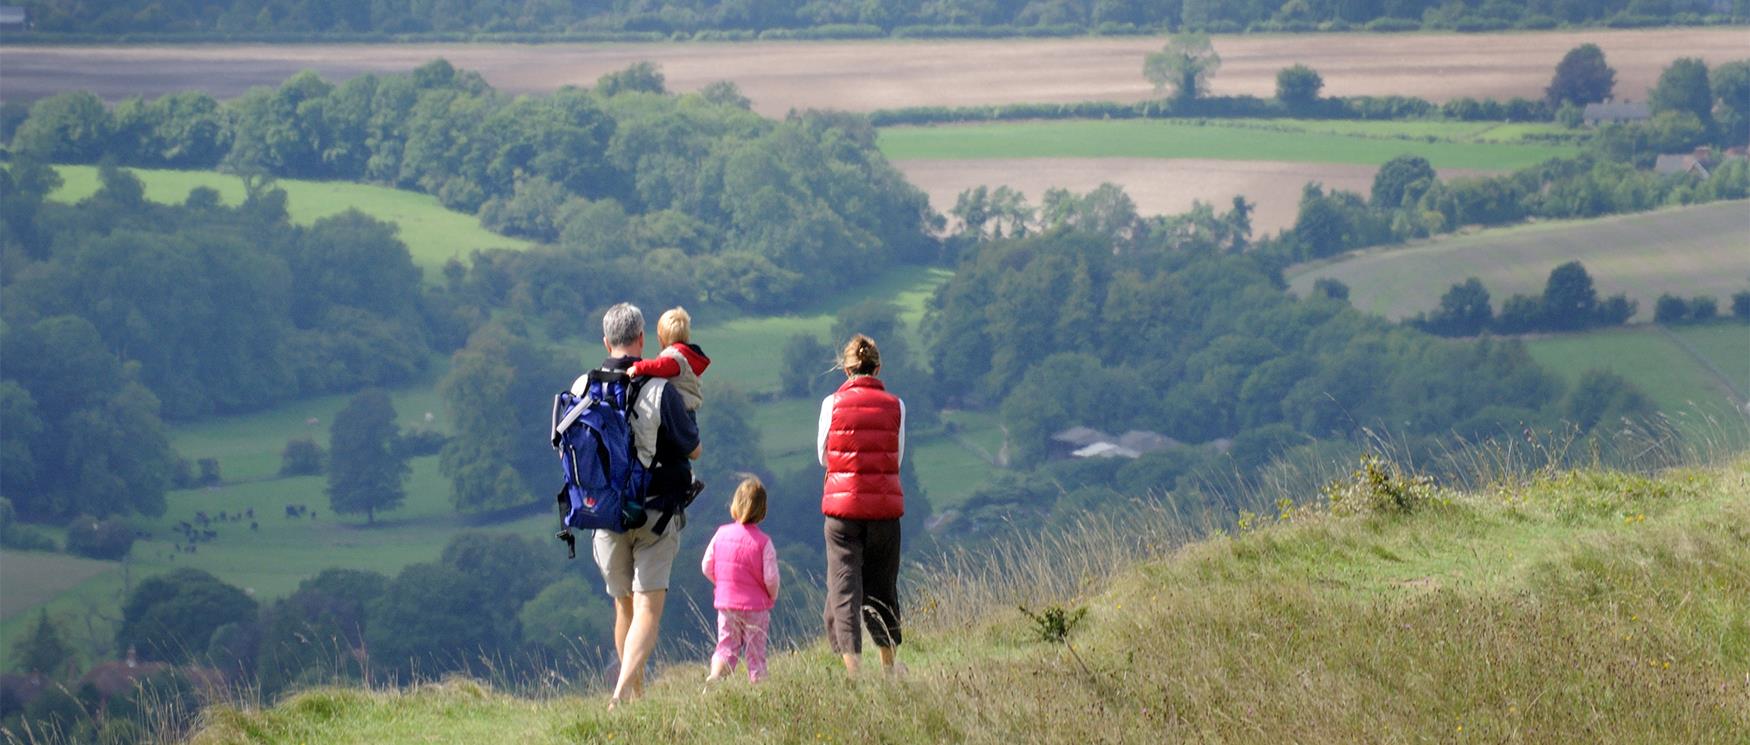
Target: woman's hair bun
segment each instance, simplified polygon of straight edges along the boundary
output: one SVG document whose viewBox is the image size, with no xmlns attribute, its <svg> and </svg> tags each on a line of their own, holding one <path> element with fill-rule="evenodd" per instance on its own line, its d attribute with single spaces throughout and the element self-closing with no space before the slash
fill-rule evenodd
<svg viewBox="0 0 1750 745">
<path fill-rule="evenodd" d="M 873 374 L 880 366 L 880 355 L 876 343 L 864 334 L 857 334 L 850 339 L 842 350 L 841 365 L 850 374 Z"/>
</svg>

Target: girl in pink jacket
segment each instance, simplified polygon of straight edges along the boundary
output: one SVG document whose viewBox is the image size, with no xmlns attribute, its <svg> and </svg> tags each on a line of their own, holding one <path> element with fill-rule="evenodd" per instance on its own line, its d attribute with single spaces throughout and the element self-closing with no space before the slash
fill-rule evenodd
<svg viewBox="0 0 1750 745">
<path fill-rule="evenodd" d="M 779 589 L 779 570 L 775 549 L 771 541 L 757 526 L 767 514 L 767 494 L 762 482 L 751 475 L 738 485 L 729 508 L 734 521 L 719 527 L 704 554 L 701 571 L 715 585 L 714 604 L 718 612 L 718 640 L 707 681 L 717 681 L 733 671 L 739 655 L 746 658 L 750 680 L 757 683 L 766 676 L 767 636 L 771 611 Z"/>
</svg>

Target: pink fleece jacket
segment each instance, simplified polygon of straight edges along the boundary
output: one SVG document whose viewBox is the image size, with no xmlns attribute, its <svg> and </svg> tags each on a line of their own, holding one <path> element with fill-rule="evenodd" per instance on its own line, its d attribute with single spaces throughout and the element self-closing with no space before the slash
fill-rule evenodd
<svg viewBox="0 0 1750 745">
<path fill-rule="evenodd" d="M 704 575 L 715 584 L 714 607 L 719 610 L 765 611 L 773 608 L 779 588 L 780 575 L 775 548 L 770 539 L 757 526 L 731 522 L 720 527 L 705 551 L 701 566 Z"/>
</svg>

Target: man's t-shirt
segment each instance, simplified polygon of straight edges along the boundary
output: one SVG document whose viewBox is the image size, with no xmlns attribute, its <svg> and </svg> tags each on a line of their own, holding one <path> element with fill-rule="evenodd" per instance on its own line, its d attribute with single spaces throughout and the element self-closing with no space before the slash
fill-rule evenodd
<svg viewBox="0 0 1750 745">
<path fill-rule="evenodd" d="M 683 396 L 675 387 L 664 385 L 659 404 L 660 419 L 646 506 L 658 510 L 672 510 L 689 490 L 693 479 L 690 455 L 701 443 L 694 413 L 687 410 Z M 639 361 L 638 357 L 610 357 L 602 364 L 605 369 L 624 370 Z"/>
</svg>

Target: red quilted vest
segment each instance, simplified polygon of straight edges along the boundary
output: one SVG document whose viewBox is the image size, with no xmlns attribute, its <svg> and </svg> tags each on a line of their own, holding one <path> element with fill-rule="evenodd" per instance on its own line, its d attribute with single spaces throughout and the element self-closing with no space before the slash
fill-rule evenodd
<svg viewBox="0 0 1750 745">
<path fill-rule="evenodd" d="M 881 381 L 872 375 L 849 378 L 835 394 L 825 448 L 825 477 L 822 511 L 825 515 L 843 519 L 874 520 L 898 519 L 905 512 L 900 476 L 899 434 L 902 423 L 902 410 L 899 400 L 885 390 Z"/>
</svg>

